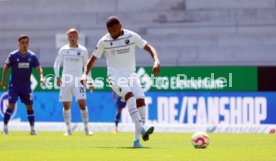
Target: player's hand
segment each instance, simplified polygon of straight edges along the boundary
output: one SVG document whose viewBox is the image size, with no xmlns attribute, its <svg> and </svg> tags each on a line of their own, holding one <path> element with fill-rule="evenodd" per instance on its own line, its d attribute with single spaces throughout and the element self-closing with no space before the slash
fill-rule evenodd
<svg viewBox="0 0 276 161">
<path fill-rule="evenodd" d="M 159 74 L 160 70 L 160 63 L 157 61 L 155 61 L 153 67 L 152 74 L 153 72 L 154 76 L 157 76 Z"/>
<path fill-rule="evenodd" d="M 2 81 L 1 84 L 2 89 L 6 89 L 6 82 L 4 81 Z"/>
<path fill-rule="evenodd" d="M 56 83 L 59 88 L 62 84 L 62 82 L 60 78 L 60 77 L 57 77 L 56 79 Z"/>
<path fill-rule="evenodd" d="M 45 86 L 45 81 L 43 77 L 41 78 L 40 79 L 40 84 L 41 86 Z"/>
<path fill-rule="evenodd" d="M 86 85 L 87 77 L 84 73 L 80 81 L 81 84 L 86 87 Z"/>
</svg>

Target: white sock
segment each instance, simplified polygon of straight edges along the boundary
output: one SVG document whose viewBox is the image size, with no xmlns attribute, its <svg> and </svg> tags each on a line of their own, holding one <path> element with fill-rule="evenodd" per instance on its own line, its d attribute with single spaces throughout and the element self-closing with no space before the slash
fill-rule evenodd
<svg viewBox="0 0 276 161">
<path fill-rule="evenodd" d="M 67 130 L 71 130 L 71 110 L 63 110 L 64 118 L 65 124 L 66 122 Z"/>
<path fill-rule="evenodd" d="M 143 128 L 143 126 L 141 118 L 139 113 L 137 109 L 136 103 L 136 99 L 133 97 L 132 97 L 128 99 L 127 102 L 128 109 L 131 117 L 135 124 L 135 126 L 136 130 L 140 131 L 140 133 Z"/>
<path fill-rule="evenodd" d="M 146 107 L 144 106 L 137 108 L 138 111 L 142 120 L 143 125 L 145 125 L 146 113 Z M 135 139 L 136 140 L 140 140 L 141 133 L 136 127 L 135 132 L 134 140 Z"/>
<path fill-rule="evenodd" d="M 88 116 L 88 111 L 87 106 L 85 110 L 80 110 L 81 114 L 81 117 L 84 124 L 84 127 L 87 128 L 88 126 L 89 117 Z"/>
<path fill-rule="evenodd" d="M 144 106 L 137 108 L 137 109 L 141 117 L 143 125 L 145 125 L 146 117 L 146 106 Z"/>
</svg>

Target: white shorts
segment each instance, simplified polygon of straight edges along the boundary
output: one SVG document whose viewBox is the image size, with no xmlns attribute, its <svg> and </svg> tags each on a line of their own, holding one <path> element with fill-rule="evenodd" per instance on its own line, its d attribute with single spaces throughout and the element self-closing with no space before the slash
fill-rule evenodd
<svg viewBox="0 0 276 161">
<path fill-rule="evenodd" d="M 125 95 L 130 92 L 131 92 L 135 95 L 134 96 L 136 99 L 145 98 L 144 92 L 141 87 L 139 78 L 137 74 L 133 72 L 122 71 L 118 70 L 109 70 L 108 73 L 108 77 L 112 90 L 118 95 L 124 99 Z"/>
<path fill-rule="evenodd" d="M 65 86 L 61 87 L 60 86 L 60 90 L 59 101 L 62 102 L 71 102 L 72 100 L 72 96 L 74 95 L 76 99 L 77 100 L 86 99 L 86 91 L 85 87 L 80 84 L 77 88 L 74 84 L 70 85 L 66 84 Z"/>
</svg>

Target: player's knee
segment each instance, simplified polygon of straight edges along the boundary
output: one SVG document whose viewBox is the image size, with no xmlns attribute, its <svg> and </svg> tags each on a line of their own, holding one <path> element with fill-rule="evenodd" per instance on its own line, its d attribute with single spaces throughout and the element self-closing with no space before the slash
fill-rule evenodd
<svg viewBox="0 0 276 161">
<path fill-rule="evenodd" d="M 33 109 L 32 105 L 26 105 L 27 112 L 28 111 L 33 110 Z"/>
<path fill-rule="evenodd" d="M 123 108 L 118 108 L 118 113 L 121 114 Z"/>
<path fill-rule="evenodd" d="M 145 101 L 145 99 L 143 98 L 138 99 L 136 100 L 137 108 L 141 107 L 146 106 Z"/>
<path fill-rule="evenodd" d="M 13 110 L 15 109 L 15 104 L 14 103 L 10 103 L 8 107 L 8 109 Z"/>
<path fill-rule="evenodd" d="M 128 92 L 125 96 L 125 100 L 128 101 L 129 98 L 134 97 L 133 93 L 132 92 Z"/>
<path fill-rule="evenodd" d="M 69 102 L 63 102 L 63 106 L 64 110 L 70 110 L 71 106 L 71 103 Z"/>
<path fill-rule="evenodd" d="M 86 110 L 86 101 L 84 100 L 78 100 L 78 104 L 81 110 Z"/>
</svg>

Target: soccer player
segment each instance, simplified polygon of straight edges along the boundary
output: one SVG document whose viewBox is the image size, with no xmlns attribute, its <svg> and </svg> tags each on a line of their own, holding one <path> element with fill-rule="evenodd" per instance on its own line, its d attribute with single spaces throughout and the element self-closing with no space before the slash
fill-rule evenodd
<svg viewBox="0 0 276 161">
<path fill-rule="evenodd" d="M 55 73 L 57 86 L 61 87 L 60 88 L 60 94 L 59 99 L 63 104 L 63 108 L 64 118 L 67 128 L 67 130 L 64 135 L 68 136 L 72 135 L 71 122 L 71 106 L 72 96 L 75 96 L 79 106 L 83 123 L 84 123 L 84 130 L 86 135 L 93 135 L 93 132 L 90 131 L 88 125 L 89 118 L 88 117 L 88 110 L 86 104 L 86 91 L 84 86 L 80 83 L 80 79 L 82 76 L 83 70 L 88 60 L 88 52 L 86 48 L 78 43 L 78 29 L 72 28 L 67 31 L 67 37 L 69 44 L 62 47 L 59 51 L 54 64 L 54 71 Z M 60 66 L 63 62 L 63 67 L 62 78 L 60 78 Z M 91 92 L 94 89 L 90 88 Z"/>
<path fill-rule="evenodd" d="M 139 79 L 135 71 L 136 66 L 135 55 L 135 48 L 136 46 L 145 50 L 150 54 L 154 62 L 153 69 L 153 73 L 156 77 L 160 70 L 160 65 L 157 53 L 155 49 L 138 35 L 134 32 L 122 28 L 120 20 L 116 16 L 112 16 L 107 19 L 106 24 L 107 29 L 108 33 L 100 39 L 95 50 L 94 51 L 92 57 L 90 58 L 86 67 L 85 74 L 87 74 L 83 76 L 83 84 L 87 77 L 87 75 L 90 71 L 96 60 L 102 57 L 103 53 L 107 59 L 108 73 L 108 78 L 112 89 L 121 97 L 126 100 L 129 112 L 131 117 L 135 124 L 135 136 L 134 140 L 133 147 L 138 148 L 142 147 L 140 140 L 140 133 L 144 141 L 149 140 L 149 135 L 153 133 L 155 127 L 144 128 L 145 121 L 145 117 L 146 113 L 145 108 L 145 96 L 143 91 L 138 80 Z"/>
<path fill-rule="evenodd" d="M 44 84 L 43 71 L 37 57 L 34 52 L 29 50 L 29 37 L 26 35 L 21 35 L 18 39 L 18 43 L 19 49 L 16 50 L 10 53 L 8 59 L 7 57 L 6 63 L 3 69 L 2 81 L 1 85 L 4 90 L 6 87 L 6 78 L 9 68 L 11 68 L 11 74 L 10 78 L 8 96 L 9 94 L 9 101 L 8 108 L 4 115 L 4 119 L 3 135 L 9 135 L 8 128 L 8 123 L 13 112 L 15 108 L 15 105 L 19 96 L 24 105 L 25 103 L 28 116 L 29 123 L 31 128 L 30 135 L 37 135 L 34 127 L 35 121 L 33 106 L 33 99 L 30 79 L 32 72 L 32 68 L 36 68 L 39 74 L 41 84 Z"/>
<path fill-rule="evenodd" d="M 113 130 L 113 133 L 117 133 L 118 131 L 118 125 L 120 121 L 121 117 L 122 109 L 125 108 L 126 104 L 126 102 L 119 96 L 114 92 L 112 92 L 112 96 L 114 101 L 115 101 L 115 105 L 117 109 L 117 112 L 115 116 L 115 126 Z"/>
</svg>

